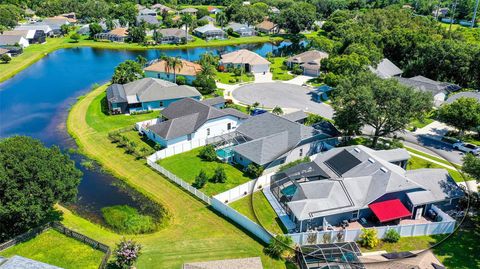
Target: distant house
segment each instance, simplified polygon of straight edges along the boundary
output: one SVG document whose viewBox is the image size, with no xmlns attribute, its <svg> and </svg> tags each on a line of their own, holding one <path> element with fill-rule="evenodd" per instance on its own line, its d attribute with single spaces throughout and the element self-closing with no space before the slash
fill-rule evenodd
<svg viewBox="0 0 480 269">
<path fill-rule="evenodd" d="M 274 14 L 279 14 L 280 12 L 280 11 L 277 7 L 271 6 L 269 9 L 270 12 Z"/>
<path fill-rule="evenodd" d="M 158 3 L 159 4 L 155 4 L 150 7 L 158 12 L 156 13 L 161 13 L 174 11 L 173 10 L 173 9 L 169 7 Z"/>
<path fill-rule="evenodd" d="M 411 78 L 393 77 L 398 80 L 400 84 L 405 86 L 412 87 L 419 91 L 428 92 L 432 94 L 434 101 L 434 105 L 437 107 L 441 105 L 445 100 L 448 94 L 457 91 L 461 89 L 461 87 L 457 85 L 445 82 L 440 82 L 432 80 L 423 76 L 416 76 Z"/>
<path fill-rule="evenodd" d="M 208 12 L 211 14 L 216 14 L 222 11 L 222 10 L 216 7 L 210 6 L 208 7 L 207 8 Z"/>
<path fill-rule="evenodd" d="M 244 67 L 246 72 L 260 73 L 269 72 L 270 62 L 256 53 L 246 49 L 243 49 L 221 55 L 220 66 L 222 66 L 226 69 L 232 67 Z"/>
<path fill-rule="evenodd" d="M 44 32 L 39 30 L 12 30 L 10 31 L 5 31 L 4 30 L 3 35 L 21 35 L 28 40 L 29 44 L 42 44 L 46 42 L 46 36 Z"/>
<path fill-rule="evenodd" d="M 116 28 L 106 33 L 100 33 L 95 35 L 95 38 L 101 40 L 108 40 L 114 42 L 125 42 L 128 36 L 128 29 L 126 28 Z"/>
<path fill-rule="evenodd" d="M 226 102 L 226 101 L 223 97 L 219 96 L 220 97 L 216 97 L 202 100 L 201 102 L 210 106 L 214 107 L 218 109 L 222 109 L 225 108 Z"/>
<path fill-rule="evenodd" d="M 225 32 L 221 29 L 216 27 L 211 24 L 208 24 L 201 27 L 195 28 L 193 32 L 197 36 L 206 40 L 219 39 L 225 39 L 227 36 Z"/>
<path fill-rule="evenodd" d="M 29 42 L 28 41 L 23 35 L 0 35 L 0 46 L 17 46 L 17 45 L 22 48 L 25 48 L 29 46 Z"/>
<path fill-rule="evenodd" d="M 304 124 L 307 118 L 308 118 L 308 114 L 301 110 L 297 110 L 299 111 L 292 112 L 288 114 L 282 115 L 282 117 L 288 120 L 302 124 Z"/>
<path fill-rule="evenodd" d="M 380 61 L 380 62 L 375 68 L 369 65 L 369 69 L 374 73 L 380 77 L 385 79 L 386 78 L 390 78 L 396 76 L 401 76 L 403 72 L 401 69 L 394 64 L 389 60 L 389 59 L 385 58 Z"/>
<path fill-rule="evenodd" d="M 246 25 L 248 24 L 243 24 L 234 22 L 231 22 L 224 28 L 227 29 L 231 28 L 233 31 L 234 32 L 238 33 L 241 37 L 252 36 L 256 35 L 256 32 L 254 28 L 254 27 Z"/>
<path fill-rule="evenodd" d="M 444 17 L 448 14 L 449 10 L 449 8 L 445 7 L 441 8 L 437 8 L 432 11 L 432 16 L 437 17 L 435 18 L 440 17 Z"/>
<path fill-rule="evenodd" d="M 46 36 L 53 36 L 54 34 L 52 29 L 49 25 L 37 24 L 23 24 L 25 25 L 20 25 L 14 28 L 14 30 L 32 30 L 39 31 L 43 32 Z"/>
<path fill-rule="evenodd" d="M 480 104 L 480 92 L 476 91 L 478 92 L 460 92 L 449 96 L 445 103 L 449 104 L 463 97 L 468 98 L 473 98 L 477 100 Z"/>
<path fill-rule="evenodd" d="M 263 269 L 262 263 L 260 257 L 253 257 L 251 258 L 230 259 L 224 260 L 220 260 L 200 262 L 185 263 L 181 269 Z"/>
<path fill-rule="evenodd" d="M 182 41 L 185 37 L 187 40 L 185 41 L 189 42 L 193 40 L 192 36 L 188 34 L 186 36 L 185 30 L 177 28 L 165 28 L 167 29 L 163 29 L 157 30 L 162 34 L 161 43 L 164 44 L 177 44 L 182 43 Z"/>
<path fill-rule="evenodd" d="M 216 22 L 216 19 L 211 17 L 212 16 L 210 16 L 207 15 L 199 19 L 199 21 L 207 21 L 207 22 L 212 24 Z"/>
<path fill-rule="evenodd" d="M 157 26 L 161 24 L 161 23 L 157 18 L 157 16 L 149 15 L 138 15 L 136 18 L 136 23 L 137 25 L 141 25 L 144 22 L 150 25 L 154 25 Z"/>
<path fill-rule="evenodd" d="M 237 110 L 229 108 L 223 109 L 219 109 L 192 98 L 186 98 L 172 103 L 161 112 L 162 117 L 162 121 L 148 126 L 143 126 L 140 128 L 148 138 L 165 147 L 169 147 L 186 143 L 197 140 L 203 140 L 232 132 L 238 127 L 240 123 L 250 116 L 244 114 Z"/>
<path fill-rule="evenodd" d="M 156 62 L 155 62 L 149 66 L 144 69 L 146 77 L 157 78 L 170 81 L 174 81 L 174 73 L 171 67 L 167 66 L 166 60 L 161 60 Z M 199 64 L 187 61 L 182 59 L 182 65 L 176 68 L 175 73 L 176 77 L 181 76 L 185 77 L 186 83 L 191 85 L 196 78 L 197 74 L 201 72 L 202 68 Z"/>
<path fill-rule="evenodd" d="M 302 70 L 304 75 L 316 77 L 320 75 L 320 63 L 322 59 L 328 58 L 328 53 L 316 50 L 310 50 L 291 57 L 287 59 L 287 64 L 291 69 L 295 65 L 299 65 Z"/>
<path fill-rule="evenodd" d="M 8 49 L 0 48 L 0 56 L 6 54 L 6 55 L 11 56 L 11 54 L 10 54 Z"/>
<path fill-rule="evenodd" d="M 53 36 L 57 36 L 62 34 L 61 27 L 64 25 L 69 25 L 73 24 L 77 21 L 75 20 L 60 16 L 55 16 L 57 17 L 51 17 L 43 19 L 43 20 L 36 23 L 38 25 L 47 25 L 51 28 Z"/>
<path fill-rule="evenodd" d="M 152 9 L 146 8 L 144 8 L 139 10 L 138 15 L 142 15 L 157 16 L 157 11 Z"/>
<path fill-rule="evenodd" d="M 365 269 L 384 269 L 387 264 L 389 268 L 403 268 L 436 269 L 444 269 L 446 268 L 438 259 L 431 250 L 416 250 L 418 251 L 400 252 L 395 252 L 373 255 L 358 256 L 362 264 L 363 263 Z"/>
<path fill-rule="evenodd" d="M 279 33 L 280 29 L 278 25 L 266 19 L 264 21 L 260 23 L 255 26 L 257 30 L 258 31 L 267 34 L 275 34 Z"/>
<path fill-rule="evenodd" d="M 15 255 L 7 259 L 1 256 L 0 257 L 0 269 L 62 269 L 62 268 L 52 265 L 34 260 L 23 257 L 21 256 Z"/>
<path fill-rule="evenodd" d="M 196 15 L 198 11 L 198 9 L 194 8 L 186 8 L 181 10 L 180 9 L 180 13 L 185 14 L 191 14 L 192 16 L 196 16 Z"/>
<path fill-rule="evenodd" d="M 164 80 L 152 78 L 145 78 L 122 85 L 120 84 L 112 84 L 107 89 L 107 99 L 110 112 L 114 114 L 127 113 L 162 109 L 174 102 L 184 98 L 193 98 L 200 99 L 201 95 L 195 88 L 188 86 L 178 86 L 177 84 Z"/>
</svg>

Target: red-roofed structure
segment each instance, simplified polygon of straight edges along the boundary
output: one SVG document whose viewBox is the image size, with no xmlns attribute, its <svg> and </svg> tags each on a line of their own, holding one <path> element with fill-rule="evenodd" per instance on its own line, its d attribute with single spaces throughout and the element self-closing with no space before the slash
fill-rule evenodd
<svg viewBox="0 0 480 269">
<path fill-rule="evenodd" d="M 394 200 L 389 200 L 370 204 L 369 207 L 379 220 L 381 222 L 387 222 L 402 218 L 411 217 L 411 213 L 403 204 L 399 199 L 392 199 Z"/>
</svg>

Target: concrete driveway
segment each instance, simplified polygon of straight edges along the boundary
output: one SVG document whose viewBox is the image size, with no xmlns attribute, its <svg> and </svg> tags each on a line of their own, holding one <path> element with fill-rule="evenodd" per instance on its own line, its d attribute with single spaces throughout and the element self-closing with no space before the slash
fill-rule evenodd
<svg viewBox="0 0 480 269">
<path fill-rule="evenodd" d="M 303 110 L 303 111 L 317 114 L 329 119 L 333 118 L 333 110 L 329 105 L 322 103 L 317 103 L 311 100 L 310 92 L 312 88 L 287 83 L 275 82 L 268 83 L 256 83 L 245 85 L 233 90 L 232 95 L 234 99 L 244 104 L 250 105 L 256 102 L 260 103 L 260 106 L 271 109 L 277 106 L 287 109 Z"/>
</svg>

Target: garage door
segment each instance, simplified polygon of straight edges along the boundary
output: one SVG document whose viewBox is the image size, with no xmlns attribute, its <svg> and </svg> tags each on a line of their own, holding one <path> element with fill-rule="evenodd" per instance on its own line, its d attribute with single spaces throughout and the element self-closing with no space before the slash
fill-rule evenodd
<svg viewBox="0 0 480 269">
<path fill-rule="evenodd" d="M 269 65 L 267 64 L 263 65 L 251 65 L 251 72 L 255 73 L 259 73 L 268 72 L 269 70 Z"/>
</svg>

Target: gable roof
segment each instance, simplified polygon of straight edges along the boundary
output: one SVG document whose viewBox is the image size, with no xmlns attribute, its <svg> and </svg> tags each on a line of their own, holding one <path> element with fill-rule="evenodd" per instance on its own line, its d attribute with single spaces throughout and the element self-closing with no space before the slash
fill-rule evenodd
<svg viewBox="0 0 480 269">
<path fill-rule="evenodd" d="M 15 36 L 20 35 L 27 39 L 31 39 L 34 38 L 36 31 L 37 30 L 12 30 L 8 31 L 5 31 L 1 34 L 4 35 L 13 35 Z"/>
<path fill-rule="evenodd" d="M 170 139 L 193 133 L 205 123 L 209 120 L 224 117 L 230 116 L 242 119 L 248 118 L 248 115 L 241 113 L 233 113 L 229 110 L 221 110 L 190 98 L 185 98 L 172 103 L 162 111 L 161 115 L 169 120 L 147 127 L 156 134 L 165 139 Z"/>
<path fill-rule="evenodd" d="M 224 97 L 220 96 L 212 98 L 202 100 L 201 102 L 210 106 L 218 105 L 221 104 L 225 104 L 226 101 Z"/>
<path fill-rule="evenodd" d="M 18 44 L 23 40 L 21 39 L 27 40 L 22 35 L 18 34 L 19 35 L 0 35 L 0 45 L 13 45 Z"/>
<path fill-rule="evenodd" d="M 163 37 L 174 36 L 178 38 L 182 38 L 185 37 L 185 32 L 183 29 L 175 28 L 164 28 L 166 29 L 161 29 L 157 30 L 162 34 Z M 192 36 L 189 34 L 187 34 L 187 39 L 192 39 Z"/>
<path fill-rule="evenodd" d="M 164 11 L 168 11 L 166 12 L 173 10 L 173 9 L 167 6 L 163 5 L 159 3 L 155 4 L 150 7 L 153 9 L 159 10 L 163 12 Z"/>
<path fill-rule="evenodd" d="M 268 20 L 264 20 L 264 21 L 256 25 L 256 28 L 269 31 L 278 26 L 274 23 Z"/>
<path fill-rule="evenodd" d="M 224 32 L 223 30 L 217 27 L 216 27 L 212 24 L 207 24 L 201 27 L 195 28 L 194 31 L 204 34 L 204 33 L 212 31 L 217 32 Z"/>
<path fill-rule="evenodd" d="M 108 32 L 108 34 L 115 35 L 120 37 L 124 37 L 128 36 L 128 28 L 124 28 L 120 27 L 118 28 L 112 29 L 112 30 Z"/>
<path fill-rule="evenodd" d="M 243 31 L 249 31 L 254 30 L 254 27 L 246 24 L 234 22 L 231 22 L 224 28 L 229 29 L 227 28 L 232 28 L 232 30 L 236 32 Z"/>
<path fill-rule="evenodd" d="M 240 50 L 235 51 L 221 55 L 221 62 L 224 64 L 230 63 L 235 64 L 244 64 L 257 65 L 270 64 L 270 62 L 256 53 L 249 50 L 244 49 L 240 49 Z"/>
<path fill-rule="evenodd" d="M 136 19 L 138 23 L 139 22 L 143 22 L 142 21 L 149 24 L 160 24 L 160 23 L 156 16 L 150 15 L 137 15 Z"/>
<path fill-rule="evenodd" d="M 293 56 L 287 59 L 288 62 L 290 62 L 298 64 L 307 63 L 311 62 L 320 63 L 321 59 L 328 58 L 329 54 L 325 52 L 316 50 L 310 50 Z"/>
<path fill-rule="evenodd" d="M 378 65 L 374 68 L 371 66 L 369 66 L 369 69 L 380 77 L 383 78 L 388 78 L 401 75 L 403 71 L 389 60 L 389 59 L 385 58 L 383 59 L 382 59 Z"/>
<path fill-rule="evenodd" d="M 14 30 L 39 30 L 45 32 L 43 33 L 48 33 L 52 31 L 52 29 L 49 25 L 35 24 L 27 24 L 23 25 L 20 25 L 14 28 Z"/>
<path fill-rule="evenodd" d="M 177 66 L 175 71 L 176 75 L 196 76 L 202 69 L 201 65 L 181 59 L 182 64 L 181 66 Z M 161 60 L 155 62 L 149 66 L 144 69 L 146 71 L 150 71 L 162 73 L 167 73 L 167 71 L 173 74 L 173 70 L 172 68 L 167 66 L 167 62 L 165 60 Z"/>
</svg>

